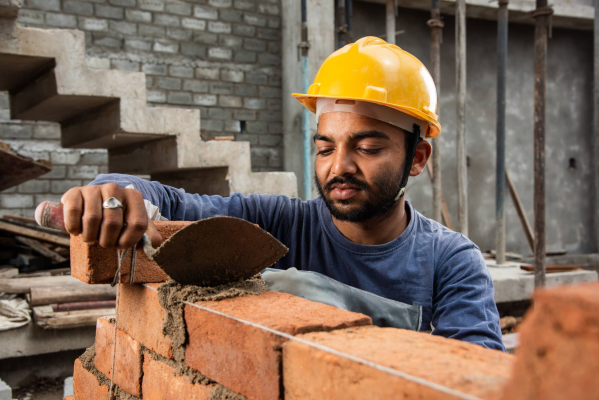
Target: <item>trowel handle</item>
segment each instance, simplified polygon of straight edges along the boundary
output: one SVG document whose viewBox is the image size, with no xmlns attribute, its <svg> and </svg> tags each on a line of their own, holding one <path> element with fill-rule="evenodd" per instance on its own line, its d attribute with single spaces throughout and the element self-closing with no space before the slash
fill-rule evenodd
<svg viewBox="0 0 599 400">
<path fill-rule="evenodd" d="M 56 203 L 49 201 L 45 201 L 38 205 L 35 211 L 35 220 L 40 226 L 55 229 L 66 231 L 64 223 L 63 205 L 60 203 Z"/>
</svg>

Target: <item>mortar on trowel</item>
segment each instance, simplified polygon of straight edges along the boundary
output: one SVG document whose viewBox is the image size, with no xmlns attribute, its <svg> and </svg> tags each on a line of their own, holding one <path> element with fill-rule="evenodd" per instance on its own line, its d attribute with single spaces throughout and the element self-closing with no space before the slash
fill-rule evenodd
<svg viewBox="0 0 599 400">
<path fill-rule="evenodd" d="M 197 221 L 181 229 L 165 241 L 156 249 L 152 248 L 149 238 L 145 233 L 142 241 L 144 253 L 151 259 L 173 280 L 184 285 L 190 284 L 200 286 L 215 286 L 250 278 L 266 268 L 271 266 L 288 252 L 287 248 L 273 236 L 256 225 L 238 218 L 220 216 Z M 41 226 L 65 230 L 61 204 L 45 202 L 38 206 L 39 213 L 36 212 L 36 218 Z"/>
</svg>

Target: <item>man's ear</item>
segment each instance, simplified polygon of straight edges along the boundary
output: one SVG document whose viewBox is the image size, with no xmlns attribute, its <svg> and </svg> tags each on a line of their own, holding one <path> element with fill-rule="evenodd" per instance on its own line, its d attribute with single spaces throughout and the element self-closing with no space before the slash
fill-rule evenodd
<svg viewBox="0 0 599 400">
<path fill-rule="evenodd" d="M 410 172 L 410 176 L 418 176 L 424 169 L 432 153 L 432 146 L 427 140 L 423 140 L 417 145 L 414 158 Z"/>
</svg>

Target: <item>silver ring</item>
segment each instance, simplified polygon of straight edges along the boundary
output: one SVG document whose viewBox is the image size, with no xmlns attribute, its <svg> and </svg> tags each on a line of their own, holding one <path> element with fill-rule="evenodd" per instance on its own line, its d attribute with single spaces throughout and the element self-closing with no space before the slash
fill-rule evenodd
<svg viewBox="0 0 599 400">
<path fill-rule="evenodd" d="M 123 206 L 121 202 L 117 199 L 113 197 L 111 197 L 106 200 L 106 201 L 103 202 L 102 207 L 105 209 L 114 209 L 123 208 Z"/>
</svg>

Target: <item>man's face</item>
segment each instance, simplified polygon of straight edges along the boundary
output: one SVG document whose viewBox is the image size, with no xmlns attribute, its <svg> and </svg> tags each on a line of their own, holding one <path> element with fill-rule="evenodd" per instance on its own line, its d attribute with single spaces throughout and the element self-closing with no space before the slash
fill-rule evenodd
<svg viewBox="0 0 599 400">
<path fill-rule="evenodd" d="M 333 217 L 341 221 L 360 222 L 384 214 L 396 204 L 395 199 L 400 189 L 406 153 L 404 132 L 395 126 L 358 114 L 342 112 L 331 112 L 321 115 L 319 120 L 318 131 L 314 138 L 317 151 L 315 166 L 315 178 L 319 194 L 323 198 Z"/>
</svg>

